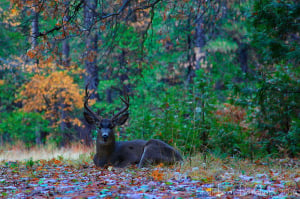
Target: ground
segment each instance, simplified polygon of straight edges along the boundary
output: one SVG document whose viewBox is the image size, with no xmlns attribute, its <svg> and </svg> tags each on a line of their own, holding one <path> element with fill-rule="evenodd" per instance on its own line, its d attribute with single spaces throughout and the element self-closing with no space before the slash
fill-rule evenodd
<svg viewBox="0 0 300 199">
<path fill-rule="evenodd" d="M 134 166 L 120 169 L 111 167 L 103 168 L 96 168 L 91 161 L 92 154 L 82 155 L 74 159 L 69 159 L 61 155 L 47 160 L 43 159 L 29 159 L 21 161 L 15 160 L 6 160 L 2 159 L 0 163 L 0 197 L 7 198 L 118 198 L 254 198 L 300 198 L 300 171 L 298 159 L 278 159 L 273 161 L 266 161 L 258 160 L 253 162 L 231 158 L 222 159 L 211 156 L 204 161 L 203 156 L 199 155 L 194 157 L 185 159 L 185 163 L 172 166 L 157 165 L 150 168 L 139 169 Z"/>
</svg>

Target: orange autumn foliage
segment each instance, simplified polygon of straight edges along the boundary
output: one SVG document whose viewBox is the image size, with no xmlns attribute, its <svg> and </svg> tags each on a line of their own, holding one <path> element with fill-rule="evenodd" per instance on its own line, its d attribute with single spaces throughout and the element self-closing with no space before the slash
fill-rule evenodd
<svg viewBox="0 0 300 199">
<path fill-rule="evenodd" d="M 233 123 L 237 124 L 243 128 L 244 129 L 248 129 L 249 127 L 249 125 L 246 120 L 247 120 L 247 115 L 245 109 L 241 108 L 243 107 L 233 105 L 226 103 L 224 103 L 223 106 L 218 109 L 217 110 L 215 113 L 220 124 L 229 123 Z"/>
<path fill-rule="evenodd" d="M 163 170 L 160 169 L 163 167 L 163 163 L 161 163 L 155 167 L 157 168 L 153 170 L 151 174 L 151 176 L 152 176 L 154 180 L 158 181 L 162 181 L 164 177 L 164 173 Z"/>
<path fill-rule="evenodd" d="M 224 107 L 216 111 L 216 115 L 217 115 L 221 118 L 223 118 L 224 122 L 228 122 L 239 123 L 245 120 L 246 114 L 246 113 L 244 109 L 238 106 L 235 106 L 227 103 L 223 103 Z"/>
<path fill-rule="evenodd" d="M 83 104 L 83 93 L 75 83 L 72 77 L 68 75 L 66 71 L 55 71 L 46 76 L 44 76 L 37 74 L 32 77 L 31 81 L 26 84 L 23 89 L 20 93 L 18 101 L 22 101 L 23 105 L 22 109 L 26 112 L 36 111 L 43 112 L 46 119 L 48 119 L 52 122 L 54 126 L 67 121 L 60 120 L 62 112 L 69 112 L 82 108 Z M 75 118 L 64 118 L 75 125 L 80 125 L 80 121 Z"/>
<path fill-rule="evenodd" d="M 31 49 L 27 51 L 27 56 L 32 59 L 37 55 L 37 54 L 36 50 L 32 49 Z"/>
<path fill-rule="evenodd" d="M 157 169 L 155 169 L 154 171 L 153 169 L 151 176 L 152 176 L 154 180 L 158 181 L 162 181 L 164 176 L 164 173 L 161 171 Z"/>
</svg>

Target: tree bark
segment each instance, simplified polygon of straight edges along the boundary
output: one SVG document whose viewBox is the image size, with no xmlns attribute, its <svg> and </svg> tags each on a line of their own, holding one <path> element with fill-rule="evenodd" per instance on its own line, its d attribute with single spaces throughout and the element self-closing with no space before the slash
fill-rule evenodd
<svg viewBox="0 0 300 199">
<path fill-rule="evenodd" d="M 67 68 L 70 66 L 70 50 L 69 39 L 67 37 L 63 40 L 62 45 L 62 65 Z M 65 13 L 63 14 L 65 14 L 63 18 L 63 22 L 66 23 L 68 22 L 70 17 L 69 14 L 69 10 L 70 2 L 69 0 L 65 0 L 64 3 L 66 7 Z"/>
<path fill-rule="evenodd" d="M 70 67 L 70 49 L 69 40 L 67 37 L 64 41 L 63 39 L 62 48 L 62 65 L 67 68 Z"/>
<path fill-rule="evenodd" d="M 85 0 L 84 7 L 84 23 L 86 32 L 85 35 L 86 48 L 85 57 L 85 68 L 86 72 L 85 79 L 85 85 L 88 85 L 88 89 L 96 91 L 99 83 L 99 71 L 98 67 L 96 63 L 97 59 L 97 52 L 98 50 L 97 45 L 98 41 L 98 37 L 97 33 L 93 30 L 95 23 L 96 16 L 95 15 L 95 10 L 97 6 L 97 0 Z M 90 127 L 84 127 L 86 128 L 79 133 L 80 139 L 83 139 L 88 146 L 92 142 L 91 129 Z M 91 99 L 95 99 L 93 98 L 99 99 L 98 95 L 94 92 L 92 92 Z"/>
<path fill-rule="evenodd" d="M 201 68 L 201 66 L 204 67 L 205 61 L 205 53 L 203 49 L 206 43 L 205 40 L 204 24 L 202 14 L 201 16 L 201 12 L 197 17 L 195 27 L 195 37 L 194 41 L 195 45 L 195 52 L 196 70 L 197 70 Z"/>
<path fill-rule="evenodd" d="M 233 39 L 238 45 L 237 53 L 237 57 L 240 67 L 242 71 L 242 72 L 247 73 L 248 73 L 248 48 L 249 48 L 248 44 L 242 41 L 240 37 L 234 37 Z"/>
<path fill-rule="evenodd" d="M 31 32 L 31 49 L 38 51 L 38 44 L 39 26 L 39 16 L 38 7 L 38 3 L 34 2 L 33 1 L 32 8 L 32 15 Z M 36 144 L 40 145 L 41 143 L 42 145 L 41 134 L 40 129 L 36 129 L 35 134 L 36 138 L 35 139 Z M 35 62 L 38 66 L 39 63 L 39 60 L 36 58 L 35 57 Z"/>
<path fill-rule="evenodd" d="M 32 15 L 32 24 L 31 33 L 32 31 L 31 40 L 31 45 L 32 49 L 35 49 L 38 45 L 38 41 L 37 41 L 39 33 L 39 14 L 37 10 L 38 8 L 38 4 L 34 3 L 33 2 Z"/>
<path fill-rule="evenodd" d="M 88 89 L 95 90 L 97 89 L 99 81 L 98 72 L 99 74 L 98 68 L 96 63 L 97 59 L 97 47 L 98 37 L 97 33 L 93 33 L 93 27 L 95 23 L 95 14 L 94 10 L 95 10 L 97 5 L 97 1 L 95 0 L 87 0 L 85 1 L 84 12 L 84 18 L 86 34 L 86 38 L 85 69 L 86 69 L 85 84 L 88 84 Z M 94 92 L 91 97 L 91 99 L 96 98 L 98 99 L 98 97 Z"/>
<path fill-rule="evenodd" d="M 203 49 L 206 43 L 205 39 L 204 24 L 203 17 L 201 13 L 199 13 L 196 18 L 195 23 L 195 31 L 194 38 L 191 37 L 191 35 L 188 35 L 188 48 L 189 50 L 193 48 L 194 49 L 193 56 L 190 56 L 190 52 L 188 55 L 189 62 L 188 68 L 187 81 L 188 83 L 192 83 L 195 76 L 195 71 L 201 68 L 202 67 L 206 67 L 205 64 L 205 53 Z M 189 18 L 188 24 L 190 24 L 190 20 Z"/>
<path fill-rule="evenodd" d="M 192 57 L 193 56 L 192 53 L 192 36 L 189 32 L 187 35 L 187 49 L 188 47 L 187 54 L 187 61 L 188 65 L 187 70 L 188 68 L 187 75 L 187 83 L 190 84 L 193 82 L 193 78 L 195 77 L 195 73 L 194 68 L 195 70 L 194 61 Z M 188 29 L 192 28 L 191 27 L 191 16 L 190 14 L 188 20 L 187 25 Z"/>
<path fill-rule="evenodd" d="M 242 72 L 247 73 L 248 71 L 248 45 L 245 43 L 239 43 L 239 61 Z"/>
</svg>

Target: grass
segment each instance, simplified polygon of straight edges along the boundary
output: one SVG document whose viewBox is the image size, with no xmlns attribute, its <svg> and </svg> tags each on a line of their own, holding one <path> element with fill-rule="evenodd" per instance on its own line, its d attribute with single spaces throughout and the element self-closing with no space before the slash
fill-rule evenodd
<svg viewBox="0 0 300 199">
<path fill-rule="evenodd" d="M 25 148 L 23 143 L 21 142 L 20 142 L 12 146 L 5 146 L 1 148 L 0 149 L 0 161 L 21 161 L 34 160 L 32 161 L 41 160 L 49 160 L 55 158 L 61 157 L 66 160 L 76 160 L 81 159 L 85 156 L 91 156 L 91 153 L 93 153 L 94 149 L 93 147 L 88 147 L 80 143 L 74 143 L 67 147 L 61 148 L 59 148 L 53 145 L 49 144 L 40 146 L 36 146 L 29 149 Z"/>
</svg>

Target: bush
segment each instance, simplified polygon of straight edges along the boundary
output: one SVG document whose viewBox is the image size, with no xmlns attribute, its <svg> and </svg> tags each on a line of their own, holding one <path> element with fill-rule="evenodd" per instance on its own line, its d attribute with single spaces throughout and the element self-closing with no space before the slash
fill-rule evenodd
<svg viewBox="0 0 300 199">
<path fill-rule="evenodd" d="M 238 89 L 241 98 L 236 101 L 239 103 L 248 106 L 248 110 L 252 110 L 252 115 L 251 120 L 253 128 L 256 129 L 254 135 L 257 141 L 256 148 L 261 154 L 269 154 L 277 156 L 285 155 L 289 155 L 293 157 L 299 152 L 299 141 L 299 137 L 296 132 L 299 127 L 299 120 L 300 114 L 299 110 L 300 104 L 300 94 L 299 96 L 300 89 L 299 84 L 300 74 L 299 68 L 287 65 L 283 66 L 278 65 L 274 68 L 270 67 L 269 70 L 256 76 L 255 84 L 248 84 L 252 86 L 247 89 Z"/>
<path fill-rule="evenodd" d="M 19 140 L 26 144 L 27 148 L 35 144 L 36 143 L 36 139 L 40 136 L 41 132 L 48 132 L 49 130 L 48 128 L 49 122 L 43 119 L 41 114 L 32 112 L 28 113 L 15 111 L 16 112 L 9 113 L 9 114 L 5 112 L 1 113 L 0 118 L 4 118 L 0 124 L 0 138 L 2 143 L 6 142 L 15 143 Z"/>
</svg>

